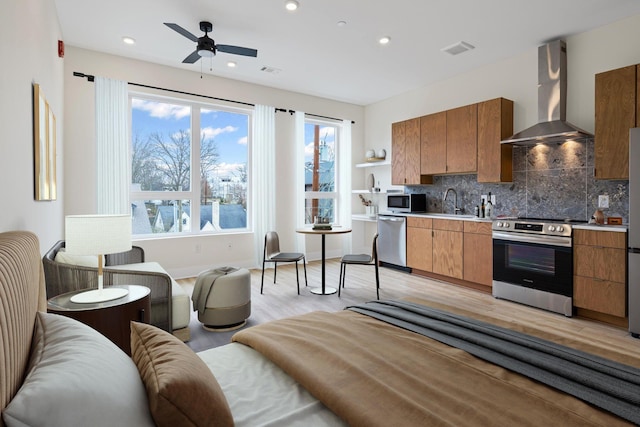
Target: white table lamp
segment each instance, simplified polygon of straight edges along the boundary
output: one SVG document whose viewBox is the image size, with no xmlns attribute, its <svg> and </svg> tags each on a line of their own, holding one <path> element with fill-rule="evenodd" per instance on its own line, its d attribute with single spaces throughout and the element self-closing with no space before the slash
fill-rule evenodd
<svg viewBox="0 0 640 427">
<path fill-rule="evenodd" d="M 127 295 L 128 291 L 122 288 L 103 287 L 103 259 L 105 254 L 109 254 L 123 252 L 131 249 L 131 215 L 71 215 L 65 217 L 65 251 L 71 255 L 98 255 L 98 289 L 82 292 L 72 297 L 71 301 L 77 303 L 96 303 L 120 298 Z"/>
</svg>

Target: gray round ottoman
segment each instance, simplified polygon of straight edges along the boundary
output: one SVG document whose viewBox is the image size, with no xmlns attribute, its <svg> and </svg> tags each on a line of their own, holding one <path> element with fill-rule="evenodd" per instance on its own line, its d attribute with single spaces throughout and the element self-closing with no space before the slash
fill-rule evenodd
<svg viewBox="0 0 640 427">
<path fill-rule="evenodd" d="M 250 273 L 247 269 L 230 267 L 218 267 L 201 272 L 197 277 L 192 296 L 193 309 L 198 312 L 198 319 L 207 330 L 222 331 L 236 329 L 244 326 L 251 313 L 251 280 Z"/>
</svg>

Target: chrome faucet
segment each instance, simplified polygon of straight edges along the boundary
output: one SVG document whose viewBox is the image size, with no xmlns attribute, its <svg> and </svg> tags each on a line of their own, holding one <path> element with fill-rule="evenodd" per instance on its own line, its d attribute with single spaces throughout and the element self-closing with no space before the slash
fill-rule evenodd
<svg viewBox="0 0 640 427">
<path fill-rule="evenodd" d="M 454 201 L 454 214 L 458 214 L 461 210 L 457 205 L 457 192 L 452 188 L 448 188 L 444 193 L 442 200 L 442 213 L 445 213 L 445 203 L 449 192 L 453 192 L 454 196 L 455 196 Z"/>
</svg>

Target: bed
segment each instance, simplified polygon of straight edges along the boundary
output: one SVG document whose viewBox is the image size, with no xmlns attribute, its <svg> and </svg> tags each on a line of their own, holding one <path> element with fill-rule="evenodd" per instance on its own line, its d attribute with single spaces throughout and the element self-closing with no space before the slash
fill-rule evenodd
<svg viewBox="0 0 640 427">
<path fill-rule="evenodd" d="M 27 232 L 0 233 L 0 398 L 2 413 L 1 426 L 209 425 L 267 426 L 486 425 L 632 425 L 640 420 L 640 357 L 637 351 L 615 352 L 563 339 L 562 347 L 532 328 L 467 317 L 423 301 L 376 301 L 336 313 L 316 312 L 255 326 L 236 333 L 231 344 L 195 354 L 177 338 L 150 325 L 132 323 L 132 355 L 131 359 L 98 333 L 71 319 L 41 312 L 46 308 L 40 252 L 36 236 Z M 507 351 L 518 355 L 509 368 L 499 366 L 500 361 L 490 361 L 504 344 L 495 340 L 512 339 L 524 344 L 525 349 Z M 520 374 L 522 359 L 547 359 L 537 356 L 543 350 L 578 364 L 550 359 L 546 367 Z M 580 371 L 581 381 L 572 378 L 555 378 L 556 365 L 568 372 Z"/>
</svg>

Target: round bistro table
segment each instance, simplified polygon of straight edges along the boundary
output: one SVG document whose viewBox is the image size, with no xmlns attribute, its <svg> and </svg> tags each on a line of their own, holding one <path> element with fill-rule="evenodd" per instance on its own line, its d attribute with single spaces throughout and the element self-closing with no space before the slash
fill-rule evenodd
<svg viewBox="0 0 640 427">
<path fill-rule="evenodd" d="M 296 229 L 296 233 L 322 235 L 322 247 L 321 252 L 322 256 L 321 269 L 321 287 L 317 288 L 311 288 L 311 292 L 318 295 L 328 295 L 336 293 L 338 289 L 331 287 L 326 287 L 325 282 L 325 239 L 327 234 L 344 234 L 352 232 L 351 228 L 338 227 L 327 229 L 314 229 L 310 227 Z"/>
</svg>

